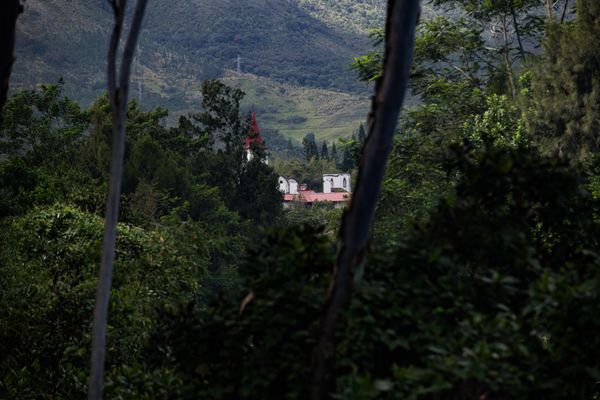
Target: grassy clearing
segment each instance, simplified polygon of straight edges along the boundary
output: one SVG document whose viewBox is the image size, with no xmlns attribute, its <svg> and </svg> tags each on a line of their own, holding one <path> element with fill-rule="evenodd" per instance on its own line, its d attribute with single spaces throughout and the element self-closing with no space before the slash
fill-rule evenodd
<svg viewBox="0 0 600 400">
<path fill-rule="evenodd" d="M 244 108 L 254 110 L 258 115 L 262 127 L 278 130 L 283 135 L 300 141 L 309 132 L 313 132 L 318 140 L 330 140 L 341 137 L 348 136 L 357 130 L 360 123 L 366 120 L 369 104 L 369 98 L 367 94 L 360 95 L 328 90 L 309 88 L 276 82 L 270 79 L 250 74 L 239 74 L 228 71 L 222 79 L 224 83 L 242 89 L 246 94 L 243 104 Z"/>
</svg>

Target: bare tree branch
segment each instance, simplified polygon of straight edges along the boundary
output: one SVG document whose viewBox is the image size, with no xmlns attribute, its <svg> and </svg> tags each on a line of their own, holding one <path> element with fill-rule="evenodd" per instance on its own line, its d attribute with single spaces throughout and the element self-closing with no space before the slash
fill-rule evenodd
<svg viewBox="0 0 600 400">
<path fill-rule="evenodd" d="M 568 8 L 569 4 L 569 0 L 565 0 L 565 2 L 563 10 L 561 17 L 560 23 L 562 24 L 564 23 Z"/>
<path fill-rule="evenodd" d="M 519 51 L 524 62 L 526 62 L 526 56 L 524 48 L 522 42 L 520 29 L 518 20 L 513 0 L 509 0 L 509 5 L 514 27 L 519 47 Z"/>
<path fill-rule="evenodd" d="M 362 155 L 358 173 L 358 179 L 350 206 L 343 218 L 341 233 L 341 247 L 337 260 L 329 296 L 325 308 L 319 340 L 314 350 L 314 365 L 311 395 L 313 400 L 325 400 L 333 387 L 333 353 L 335 345 L 335 328 L 340 315 L 348 309 L 353 293 L 355 272 L 362 262 L 369 236 L 388 158 L 392 148 L 393 137 L 406 90 L 413 57 L 416 26 L 419 14 L 419 0 L 389 0 L 386 27 L 386 45 L 383 76 L 378 80 L 369 118 L 369 134 Z"/>
<path fill-rule="evenodd" d="M 121 68 L 117 86 L 117 54 L 122 31 L 127 0 L 116 1 L 109 0 L 115 12 L 115 23 L 109 46 L 107 74 L 109 95 L 111 105 L 113 137 L 112 146 L 111 171 L 107 204 L 99 284 L 97 290 L 94 314 L 91 368 L 88 397 L 91 400 L 98 400 L 102 399 L 105 363 L 106 339 L 106 329 L 114 263 L 119 205 L 125 148 L 125 128 L 130 72 L 136 46 L 146 6 L 148 0 L 138 0 L 121 62 Z"/>
<path fill-rule="evenodd" d="M 16 24 L 17 18 L 22 10 L 22 8 L 19 0 L 3 0 L 0 4 L 0 126 L 2 122 L 2 114 L 3 108 L 6 103 L 10 77 L 14 60 L 14 54 L 16 34 Z"/>
</svg>

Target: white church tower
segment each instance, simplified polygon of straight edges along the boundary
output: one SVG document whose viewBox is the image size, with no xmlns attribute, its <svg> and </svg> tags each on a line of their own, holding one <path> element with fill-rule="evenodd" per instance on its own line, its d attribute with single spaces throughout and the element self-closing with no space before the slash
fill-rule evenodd
<svg viewBox="0 0 600 400">
<path fill-rule="evenodd" d="M 254 112 L 251 113 L 249 128 L 248 129 L 247 136 L 244 140 L 244 149 L 246 161 L 249 162 L 254 158 L 255 154 L 253 153 L 253 149 L 259 148 L 266 152 L 265 142 L 260 133 L 260 128 L 256 120 L 256 117 Z M 264 163 L 268 165 L 268 157 L 265 153 L 264 158 Z"/>
<path fill-rule="evenodd" d="M 345 173 L 343 174 L 323 174 L 323 193 L 329 193 L 342 191 L 349 192 L 351 191 L 351 178 L 350 174 Z"/>
</svg>

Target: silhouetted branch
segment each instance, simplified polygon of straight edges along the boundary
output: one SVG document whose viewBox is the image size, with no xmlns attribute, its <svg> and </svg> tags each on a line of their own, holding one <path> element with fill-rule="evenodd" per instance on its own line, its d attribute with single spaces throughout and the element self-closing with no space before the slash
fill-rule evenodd
<svg viewBox="0 0 600 400">
<path fill-rule="evenodd" d="M 521 55 L 522 60 L 525 62 L 526 60 L 526 56 L 521 37 L 521 34 L 518 20 L 513 0 L 509 0 L 509 5 L 514 27 L 519 47 L 519 51 Z"/>
<path fill-rule="evenodd" d="M 2 114 L 3 108 L 6 103 L 10 77 L 14 60 L 14 55 L 16 32 L 15 34 L 17 17 L 23 11 L 19 0 L 3 0 L 0 4 L 0 126 L 2 122 Z"/>
<path fill-rule="evenodd" d="M 569 2 L 569 0 L 566 0 L 564 6 L 563 11 L 561 17 L 560 23 L 562 24 L 564 23 L 568 8 Z"/>
<path fill-rule="evenodd" d="M 386 27 L 386 45 L 383 76 L 378 80 L 369 118 L 369 133 L 362 155 L 358 173 L 358 179 L 350 206 L 343 218 L 341 233 L 342 244 L 337 260 L 329 296 L 323 317 L 320 336 L 314 351 L 314 365 L 311 395 L 313 400 L 321 400 L 326 398 L 335 385 L 333 373 L 336 324 L 340 315 L 348 309 L 353 293 L 355 271 L 362 263 L 372 224 L 377 200 L 380 192 L 387 162 L 392 146 L 394 133 L 406 90 L 413 57 L 415 31 L 419 13 L 419 0 L 389 0 Z"/>
<path fill-rule="evenodd" d="M 99 284 L 97 290 L 94 313 L 91 370 L 88 396 L 90 400 L 102 400 L 105 363 L 106 339 L 106 328 L 115 254 L 115 248 L 125 148 L 125 128 L 130 71 L 145 9 L 148 0 L 138 0 L 121 62 L 120 74 L 117 88 L 117 54 L 122 31 L 127 0 L 109 0 L 115 13 L 115 23 L 109 45 L 107 77 L 112 118 L 112 147 L 111 170 L 107 203 Z"/>
</svg>

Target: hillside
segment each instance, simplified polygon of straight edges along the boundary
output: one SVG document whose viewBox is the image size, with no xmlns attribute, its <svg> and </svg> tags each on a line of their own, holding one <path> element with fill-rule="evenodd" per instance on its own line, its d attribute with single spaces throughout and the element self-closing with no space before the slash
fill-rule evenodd
<svg viewBox="0 0 600 400">
<path fill-rule="evenodd" d="M 320 20 L 332 28 L 351 32 L 366 33 L 370 29 L 382 27 L 384 19 L 387 1 L 383 0 L 297 0 L 300 7 L 306 10 L 313 17 Z"/>
<path fill-rule="evenodd" d="M 300 142 L 307 133 L 312 132 L 320 140 L 331 140 L 335 138 L 348 136 L 358 129 L 359 124 L 365 122 L 368 112 L 369 98 L 365 95 L 352 94 L 331 90 L 306 87 L 280 83 L 270 79 L 250 74 L 239 74 L 230 71 L 221 79 L 227 84 L 241 89 L 247 94 L 241 106 L 246 110 L 254 110 L 259 117 L 260 124 L 264 128 L 278 131 L 286 137 L 290 137 Z"/>
<path fill-rule="evenodd" d="M 217 3 L 209 0 L 197 0 L 193 2 L 178 0 L 167 3 L 155 3 L 148 14 L 141 44 L 142 48 L 159 44 L 186 56 L 193 64 L 203 64 L 207 62 L 214 65 L 220 70 L 234 67 L 237 56 L 241 56 L 243 71 L 275 79 L 279 81 L 307 86 L 348 90 L 357 90 L 359 86 L 347 70 L 348 61 L 367 44 L 366 38 L 362 35 L 348 33 L 331 28 L 321 21 L 313 17 L 293 2 L 277 0 L 222 0 Z"/>
<path fill-rule="evenodd" d="M 312 89 L 329 90 L 333 97 L 346 98 L 345 103 L 365 100 L 366 87 L 356 81 L 354 74 L 348 67 L 350 59 L 368 49 L 369 43 L 366 31 L 370 26 L 379 24 L 383 17 L 383 1 L 346 0 L 335 2 L 323 0 L 174 0 L 167 2 L 150 1 L 140 41 L 138 61 L 132 76 L 134 90 L 131 95 L 140 98 L 144 109 L 160 105 L 178 113 L 197 109 L 199 102 L 199 86 L 203 79 L 223 77 L 226 70 L 235 69 L 237 57 L 241 56 L 241 69 L 246 74 L 268 79 L 269 89 L 259 96 L 254 95 L 260 89 L 252 79 L 239 84 L 248 92 L 257 109 L 268 109 L 270 119 L 278 121 L 276 128 L 290 128 L 285 132 L 297 138 L 302 130 L 321 125 L 320 115 L 328 108 L 314 109 L 323 106 L 323 101 L 314 101 Z M 14 71 L 13 88 L 28 87 L 41 83 L 55 82 L 63 76 L 67 94 L 84 104 L 88 104 L 105 89 L 105 57 L 112 18 L 107 2 L 70 1 L 66 7 L 60 0 L 28 0 L 18 27 L 17 60 Z M 353 111 L 366 109 L 366 101 L 326 120 L 328 126 L 351 125 L 356 117 Z M 290 107 L 284 94 L 294 87 L 294 96 L 309 96 L 291 100 L 299 105 Z M 333 136 L 337 128 L 327 128 L 324 136 Z M 298 115 L 307 120 L 299 124 L 296 115 L 305 111 L 307 115 Z M 280 122 L 291 119 L 291 124 Z"/>
</svg>

